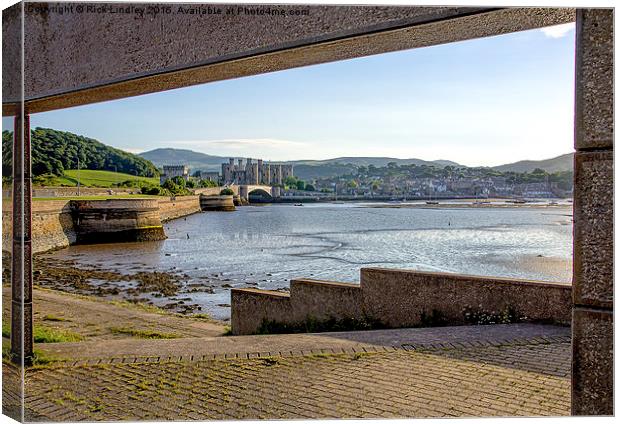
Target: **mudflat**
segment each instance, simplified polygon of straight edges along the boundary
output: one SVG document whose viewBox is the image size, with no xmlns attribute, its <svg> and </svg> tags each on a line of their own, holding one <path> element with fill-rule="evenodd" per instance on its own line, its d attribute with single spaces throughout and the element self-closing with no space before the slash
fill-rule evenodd
<svg viewBox="0 0 620 424">
<path fill-rule="evenodd" d="M 34 316 L 35 329 L 40 328 L 61 334 L 69 335 L 82 341 L 133 338 L 144 338 L 157 339 L 218 336 L 226 333 L 226 327 L 220 322 L 205 317 L 187 316 L 168 312 L 149 306 L 119 301 L 107 301 L 81 295 L 77 295 L 35 287 L 33 292 Z M 5 286 L 2 291 L 3 295 L 3 319 L 6 326 L 10 321 L 10 310 L 11 300 L 10 287 Z"/>
</svg>

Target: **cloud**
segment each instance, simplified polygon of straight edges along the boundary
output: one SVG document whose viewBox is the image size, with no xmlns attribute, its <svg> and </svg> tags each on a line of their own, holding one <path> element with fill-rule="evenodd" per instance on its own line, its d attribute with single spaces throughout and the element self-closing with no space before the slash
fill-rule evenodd
<svg viewBox="0 0 620 424">
<path fill-rule="evenodd" d="M 565 24 L 558 25 L 542 28 L 541 29 L 545 36 L 556 39 L 561 38 L 567 35 L 571 31 L 575 28 L 575 23 L 567 23 Z"/>
<path fill-rule="evenodd" d="M 138 154 L 144 152 L 144 149 L 134 148 L 130 148 L 120 147 L 119 149 L 129 153 Z"/>
<path fill-rule="evenodd" d="M 184 140 L 171 142 L 171 144 L 201 147 L 225 148 L 238 150 L 252 148 L 296 148 L 306 146 L 306 143 L 288 140 L 274 139 L 233 139 L 211 140 Z"/>
</svg>

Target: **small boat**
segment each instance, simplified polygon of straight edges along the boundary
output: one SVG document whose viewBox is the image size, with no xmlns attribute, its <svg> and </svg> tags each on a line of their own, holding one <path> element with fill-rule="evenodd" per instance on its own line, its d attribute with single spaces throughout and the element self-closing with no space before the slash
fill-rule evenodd
<svg viewBox="0 0 620 424">
<path fill-rule="evenodd" d="M 554 201 L 551 201 L 547 204 L 550 206 L 554 206 L 558 205 L 558 202 Z"/>
<path fill-rule="evenodd" d="M 295 203 L 294 206 L 303 206 L 303 204 L 301 203 Z"/>
<path fill-rule="evenodd" d="M 440 203 L 437 201 L 426 201 L 426 204 L 431 205 L 437 205 Z"/>
</svg>

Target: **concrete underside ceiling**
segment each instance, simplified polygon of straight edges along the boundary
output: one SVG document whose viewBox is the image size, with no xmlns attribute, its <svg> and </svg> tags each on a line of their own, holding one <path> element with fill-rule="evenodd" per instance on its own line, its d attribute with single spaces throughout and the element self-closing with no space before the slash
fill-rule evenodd
<svg viewBox="0 0 620 424">
<path fill-rule="evenodd" d="M 24 98 L 27 111 L 33 113 L 53 110 L 151 93 L 215 81 L 364 56 L 502 34 L 575 21 L 575 10 L 564 8 L 513 8 L 505 9 L 437 7 L 309 6 L 277 6 L 307 11 L 307 16 L 286 16 L 209 15 L 200 17 L 175 14 L 138 19 L 134 16 L 104 13 L 62 14 L 26 10 L 24 18 Z M 3 12 L 3 115 L 13 115 L 20 104 L 21 44 L 20 40 L 21 6 L 17 5 Z M 200 6 L 174 4 L 175 8 Z M 226 5 L 203 5 L 224 9 Z"/>
</svg>

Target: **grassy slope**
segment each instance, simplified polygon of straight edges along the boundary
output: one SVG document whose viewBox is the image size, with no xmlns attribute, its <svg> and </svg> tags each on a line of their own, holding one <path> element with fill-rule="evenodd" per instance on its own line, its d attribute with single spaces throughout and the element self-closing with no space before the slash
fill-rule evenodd
<svg viewBox="0 0 620 424">
<path fill-rule="evenodd" d="M 121 183 L 128 180 L 139 180 L 154 184 L 159 184 L 159 179 L 156 177 L 140 177 L 122 173 L 118 173 L 110 171 L 90 170 L 79 170 L 80 185 L 86 187 L 102 187 L 106 188 L 111 187 L 115 184 Z M 66 170 L 64 176 L 55 178 L 54 180 L 49 182 L 48 186 L 54 185 L 57 186 L 76 186 L 77 182 L 78 170 Z"/>
</svg>

